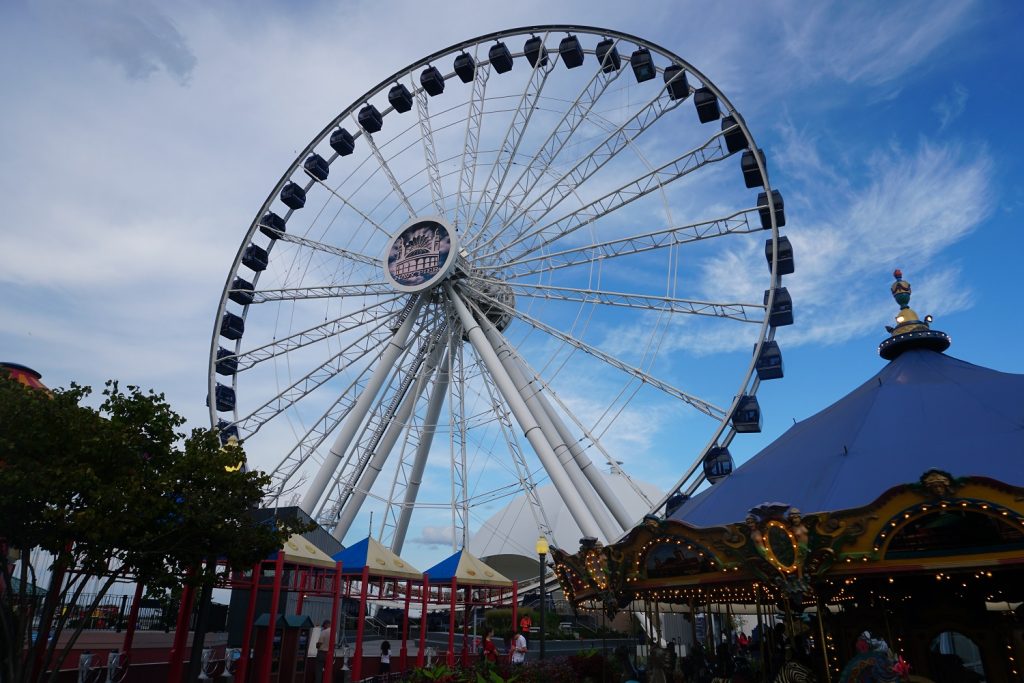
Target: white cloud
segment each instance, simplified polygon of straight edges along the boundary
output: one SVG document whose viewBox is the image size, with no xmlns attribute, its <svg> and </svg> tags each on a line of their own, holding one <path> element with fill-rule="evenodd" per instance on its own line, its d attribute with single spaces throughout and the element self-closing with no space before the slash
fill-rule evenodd
<svg viewBox="0 0 1024 683">
<path fill-rule="evenodd" d="M 452 526 L 425 526 L 421 528 L 419 536 L 409 539 L 409 542 L 422 545 L 435 546 L 443 546 L 450 545 L 452 541 Z"/>
<path fill-rule="evenodd" d="M 832 187 L 828 173 L 817 184 L 808 178 L 801 193 L 813 198 L 787 209 L 787 234 L 794 247 L 796 273 L 783 279 L 793 298 L 796 324 L 779 332 L 787 345 L 810 343 L 836 343 L 876 330 L 891 319 L 895 306 L 878 281 L 898 266 L 919 291 L 928 294 L 914 299 L 915 307 L 926 301 L 930 313 L 945 314 L 968 306 L 968 287 L 958 279 L 958 270 L 938 259 L 943 252 L 981 224 L 992 211 L 991 161 L 985 152 L 969 154 L 957 145 L 939 145 L 923 139 L 912 153 L 893 147 L 876 151 L 866 162 L 866 180 L 841 188 Z M 738 301 L 758 299 L 759 245 L 751 244 L 729 250 L 702 264 L 706 295 Z M 723 350 L 742 347 L 728 328 L 719 327 L 692 332 L 681 326 L 674 343 L 699 353 L 703 349 Z M 854 169 L 838 168 L 839 175 L 860 176 Z M 720 278 L 722 272 L 745 273 L 745 277 Z"/>
<path fill-rule="evenodd" d="M 197 60 L 187 41 L 173 21 L 155 5 L 144 0 L 128 3 L 121 3 L 104 0 L 66 1 L 52 0 L 35 6 L 42 18 L 65 38 L 80 43 L 89 54 L 119 67 L 128 79 L 143 80 L 162 70 L 184 86 L 191 79 Z"/>
</svg>

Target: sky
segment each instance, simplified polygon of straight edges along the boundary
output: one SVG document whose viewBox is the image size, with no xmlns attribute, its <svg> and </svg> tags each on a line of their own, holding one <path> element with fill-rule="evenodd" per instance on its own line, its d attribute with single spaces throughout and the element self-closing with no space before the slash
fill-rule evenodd
<svg viewBox="0 0 1024 683">
<path fill-rule="evenodd" d="M 787 377 L 761 387 L 764 432 L 735 440 L 732 453 L 741 463 L 789 427 L 842 397 L 884 365 L 875 350 L 897 310 L 887 290 L 897 266 L 914 286 L 913 306 L 954 339 L 950 355 L 1007 372 L 1024 373 L 1020 349 L 1024 331 L 1017 289 L 1024 238 L 1019 227 L 1024 217 L 1024 142 L 1012 127 L 1023 105 L 1019 27 L 1024 25 L 1024 6 L 1014 2 L 650 2 L 634 5 L 591 1 L 497 3 L 381 1 L 244 3 L 67 1 L 15 2 L 0 5 L 0 79 L 6 96 L 0 112 L 0 178 L 8 189 L 0 242 L 0 359 L 34 367 L 49 386 L 100 385 L 108 378 L 161 391 L 192 426 L 207 426 L 206 375 L 211 331 L 224 282 L 244 233 L 273 185 L 313 135 L 378 80 L 433 51 L 486 32 L 548 22 L 611 27 L 658 43 L 698 67 L 730 97 L 770 159 L 773 186 L 783 190 L 798 272 L 785 281 L 795 301 L 796 325 L 779 330 Z M 658 432 L 672 406 L 624 415 L 614 442 L 629 473 L 645 481 L 672 482 L 693 457 Z M 702 287 L 743 301 L 759 299 L 764 283 L 746 274 L 760 243 L 722 253 L 702 263 Z M 665 341 L 667 354 L 701 345 L 734 352 L 729 337 L 678 328 Z M 694 380 L 731 393 L 743 368 L 709 357 Z M 415 551 L 423 566 L 440 557 L 427 529 Z M 578 411 L 600 411 L 576 396 Z"/>
</svg>

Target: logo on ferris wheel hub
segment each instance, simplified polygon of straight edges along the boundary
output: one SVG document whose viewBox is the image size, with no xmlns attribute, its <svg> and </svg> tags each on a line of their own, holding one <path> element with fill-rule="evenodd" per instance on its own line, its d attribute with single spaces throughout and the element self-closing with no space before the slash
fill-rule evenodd
<svg viewBox="0 0 1024 683">
<path fill-rule="evenodd" d="M 439 216 L 413 218 L 407 222 L 389 242 L 385 254 L 385 277 L 399 291 L 416 292 L 428 289 L 447 277 L 456 263 L 457 243 L 457 233 Z"/>
</svg>

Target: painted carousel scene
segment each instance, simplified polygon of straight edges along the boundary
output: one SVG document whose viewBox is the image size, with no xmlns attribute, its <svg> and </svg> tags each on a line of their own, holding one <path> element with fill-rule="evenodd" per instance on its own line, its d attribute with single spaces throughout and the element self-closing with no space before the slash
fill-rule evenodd
<svg viewBox="0 0 1024 683">
<path fill-rule="evenodd" d="M 1024 68 L 1012 27 L 1024 25 L 1024 8 L 1009 4 L 652 4 L 642 12 L 584 2 L 489 9 L 389 0 L 373 5 L 161 6 L 87 1 L 0 8 L 1 71 L 20 97 L 0 117 L 14 144 L 1 166 L 15 188 L 1 252 L 0 409 L 0 683 L 194 682 L 281 683 L 683 683 L 1024 682 L 1024 319 L 1016 302 L 1024 210 L 1018 166 L 1024 151 L 1000 112 L 1019 110 L 1024 95 L 989 76 Z"/>
</svg>

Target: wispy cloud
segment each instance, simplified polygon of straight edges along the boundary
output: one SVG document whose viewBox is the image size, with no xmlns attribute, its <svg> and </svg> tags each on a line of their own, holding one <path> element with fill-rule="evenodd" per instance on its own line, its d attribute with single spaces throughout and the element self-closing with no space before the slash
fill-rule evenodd
<svg viewBox="0 0 1024 683">
<path fill-rule="evenodd" d="M 913 152 L 890 146 L 871 155 L 862 171 L 866 180 L 841 188 L 832 187 L 827 176 L 801 187 L 801 192 L 817 199 L 787 212 L 790 224 L 785 231 L 793 244 L 797 271 L 783 281 L 793 297 L 797 324 L 780 332 L 788 345 L 806 343 L 837 343 L 880 328 L 892 316 L 893 304 L 878 280 L 899 266 L 922 294 L 913 303 L 933 313 L 948 313 L 969 306 L 967 286 L 959 280 L 957 268 L 938 259 L 943 252 L 977 227 L 992 212 L 991 161 L 985 152 L 969 155 L 957 145 L 939 145 L 923 139 Z M 758 294 L 759 245 L 752 244 L 726 251 L 702 265 L 707 296 L 752 301 Z M 693 351 L 741 348 L 728 327 L 714 327 L 691 331 L 684 326 L 679 329 L 674 343 Z M 746 277 L 720 278 L 721 272 L 745 272 Z M 837 168 L 836 173 L 855 176 L 854 169 Z"/>
<path fill-rule="evenodd" d="M 968 99 L 968 89 L 959 83 L 955 83 L 951 91 L 945 95 L 934 105 L 933 110 L 939 119 L 939 131 L 944 130 L 965 111 Z"/>
<path fill-rule="evenodd" d="M 964 28 L 967 11 L 973 4 L 968 0 L 943 3 L 907 2 L 895 4 L 841 3 L 817 3 L 811 8 L 801 5 L 806 11 L 785 13 L 783 46 L 786 55 L 795 61 L 800 70 L 798 75 L 810 80 L 833 79 L 872 86 L 880 86 L 890 83 L 925 61 L 952 35 Z"/>
</svg>

